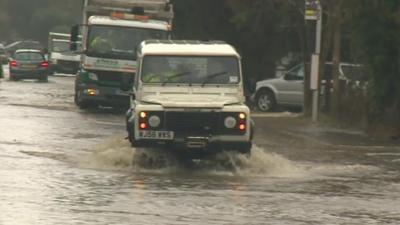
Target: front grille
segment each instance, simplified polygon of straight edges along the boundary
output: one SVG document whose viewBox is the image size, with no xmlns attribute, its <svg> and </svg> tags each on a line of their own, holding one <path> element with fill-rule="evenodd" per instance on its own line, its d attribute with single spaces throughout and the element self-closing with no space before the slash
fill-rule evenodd
<svg viewBox="0 0 400 225">
<path fill-rule="evenodd" d="M 133 80 L 134 74 L 130 73 L 117 72 L 111 71 L 95 71 L 96 76 L 97 75 L 100 82 L 114 82 L 118 83 L 125 82 L 132 82 Z"/>
<path fill-rule="evenodd" d="M 174 131 L 178 136 L 183 135 L 187 136 L 196 135 L 201 135 L 206 136 L 211 135 L 215 135 L 218 133 L 220 122 L 220 114 L 213 112 L 166 112 L 166 118 L 165 125 L 167 130 Z"/>
<path fill-rule="evenodd" d="M 111 95 L 106 95 L 106 98 L 110 100 L 121 101 L 126 101 L 128 104 L 130 99 L 129 96 L 112 95 Z"/>
<path fill-rule="evenodd" d="M 107 103 L 106 104 L 111 106 L 115 106 L 128 107 L 130 103 L 130 99 L 129 96 L 124 96 L 110 95 L 106 95 L 105 98 L 107 99 Z"/>
<path fill-rule="evenodd" d="M 66 68 L 70 68 L 77 69 L 79 68 L 79 62 L 74 61 L 70 61 L 60 60 L 58 62 L 59 66 Z"/>
</svg>

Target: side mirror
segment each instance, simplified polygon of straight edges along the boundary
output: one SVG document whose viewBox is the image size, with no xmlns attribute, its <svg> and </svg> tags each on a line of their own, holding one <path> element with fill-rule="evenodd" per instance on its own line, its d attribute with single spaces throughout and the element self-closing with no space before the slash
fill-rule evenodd
<svg viewBox="0 0 400 225">
<path fill-rule="evenodd" d="M 75 25 L 71 27 L 70 45 L 70 50 L 73 51 L 77 51 L 78 49 L 78 39 L 80 27 L 79 25 Z"/>
</svg>

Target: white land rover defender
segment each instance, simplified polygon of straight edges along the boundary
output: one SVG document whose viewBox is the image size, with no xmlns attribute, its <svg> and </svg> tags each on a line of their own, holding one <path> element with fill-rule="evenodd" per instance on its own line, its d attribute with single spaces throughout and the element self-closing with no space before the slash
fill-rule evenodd
<svg viewBox="0 0 400 225">
<path fill-rule="evenodd" d="M 142 42 L 137 53 L 138 68 L 132 93 L 131 106 L 127 113 L 127 125 L 128 137 L 133 147 L 152 147 L 163 146 L 169 150 L 178 150 L 200 154 L 214 154 L 222 151 L 236 151 L 240 153 L 249 154 L 251 150 L 253 131 L 253 122 L 250 117 L 250 110 L 244 103 L 243 79 L 241 69 L 241 57 L 231 45 L 221 42 L 180 41 L 164 40 L 150 40 Z"/>
</svg>

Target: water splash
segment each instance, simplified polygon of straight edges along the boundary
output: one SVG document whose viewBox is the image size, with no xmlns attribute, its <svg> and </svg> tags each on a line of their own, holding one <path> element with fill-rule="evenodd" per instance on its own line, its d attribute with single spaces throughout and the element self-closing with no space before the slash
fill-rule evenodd
<svg viewBox="0 0 400 225">
<path fill-rule="evenodd" d="M 300 174 L 303 170 L 294 162 L 289 160 L 278 154 L 274 153 L 269 153 L 264 149 L 257 146 L 253 146 L 251 156 L 242 155 L 229 152 L 222 153 L 222 155 L 217 156 L 216 163 L 225 162 L 225 163 L 229 162 L 236 173 L 240 175 L 253 176 L 266 176 L 287 177 L 296 176 Z"/>
<path fill-rule="evenodd" d="M 281 177 L 294 176 L 300 172 L 301 170 L 295 163 L 277 154 L 265 152 L 265 149 L 255 146 L 253 147 L 251 156 L 244 155 L 231 152 L 223 152 L 211 158 L 199 160 L 186 160 L 171 152 L 159 149 L 137 149 L 130 147 L 128 141 L 119 138 L 110 140 L 103 144 L 94 147 L 94 151 L 84 157 L 80 157 L 79 164 L 82 167 L 103 170 L 113 170 L 143 172 L 178 173 L 192 173 L 241 176 L 274 176 Z"/>
<path fill-rule="evenodd" d="M 76 160 L 79 166 L 84 168 L 104 170 L 129 170 L 132 166 L 132 160 L 134 152 L 127 142 L 121 138 L 116 138 L 110 140 L 106 142 L 93 147 L 88 153 L 84 155 L 80 155 Z"/>
</svg>

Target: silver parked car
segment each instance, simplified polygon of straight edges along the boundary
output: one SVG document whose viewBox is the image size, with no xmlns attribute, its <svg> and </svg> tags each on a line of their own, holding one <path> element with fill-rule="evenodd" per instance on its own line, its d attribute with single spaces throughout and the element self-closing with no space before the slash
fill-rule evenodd
<svg viewBox="0 0 400 225">
<path fill-rule="evenodd" d="M 9 65 L 10 74 L 9 72 L 10 80 L 29 79 L 37 79 L 41 81 L 47 81 L 49 72 L 49 64 L 44 55 L 40 50 L 25 49 L 21 49 L 16 51 L 10 60 Z"/>
<path fill-rule="evenodd" d="M 255 92 L 251 98 L 255 103 L 257 107 L 260 111 L 273 111 L 278 106 L 291 106 L 302 107 L 304 100 L 304 64 L 298 64 L 286 72 L 283 76 L 271 79 L 262 80 L 257 82 Z M 347 80 L 361 80 L 365 79 L 365 74 L 363 74 L 361 65 L 345 63 L 340 63 L 339 71 L 340 73 L 340 79 Z M 323 78 L 323 83 L 327 79 L 331 79 L 332 69 L 332 63 L 326 63 L 325 68 L 325 72 Z"/>
</svg>

